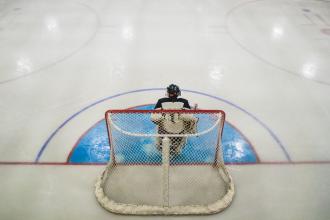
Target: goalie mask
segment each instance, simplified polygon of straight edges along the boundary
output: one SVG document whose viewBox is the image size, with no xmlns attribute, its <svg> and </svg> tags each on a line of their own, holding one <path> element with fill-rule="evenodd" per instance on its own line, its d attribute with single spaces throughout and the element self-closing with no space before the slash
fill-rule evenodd
<svg viewBox="0 0 330 220">
<path fill-rule="evenodd" d="M 174 84 L 172 84 L 167 87 L 167 92 L 168 94 L 172 94 L 176 96 L 180 96 L 181 94 L 180 88 L 176 85 Z"/>
</svg>

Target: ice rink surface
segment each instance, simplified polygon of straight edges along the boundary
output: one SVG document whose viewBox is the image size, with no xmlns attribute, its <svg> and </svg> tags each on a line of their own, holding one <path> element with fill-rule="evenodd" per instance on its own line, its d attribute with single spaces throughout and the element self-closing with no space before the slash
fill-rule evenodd
<svg viewBox="0 0 330 220">
<path fill-rule="evenodd" d="M 330 0 L 98 0 L 94 1 L 80 0 L 24 0 L 18 1 L 0 0 L 0 219 L 9 220 L 69 219 L 76 220 L 99 219 L 172 219 L 179 218 L 158 216 L 150 217 L 114 215 L 102 209 L 96 201 L 93 191 L 95 181 L 104 168 L 104 164 L 71 163 L 68 159 L 74 148 L 87 131 L 102 119 L 106 110 L 129 108 L 153 104 L 165 94 L 165 87 L 171 83 L 177 84 L 183 89 L 182 94 L 191 104 L 198 103 L 200 109 L 223 109 L 227 115 L 227 122 L 238 130 L 251 143 L 258 159 L 255 163 L 232 163 L 228 165 L 236 186 L 236 194 L 233 204 L 222 213 L 208 216 L 184 216 L 179 219 L 209 219 L 300 220 L 304 219 L 327 220 L 330 216 Z"/>
</svg>

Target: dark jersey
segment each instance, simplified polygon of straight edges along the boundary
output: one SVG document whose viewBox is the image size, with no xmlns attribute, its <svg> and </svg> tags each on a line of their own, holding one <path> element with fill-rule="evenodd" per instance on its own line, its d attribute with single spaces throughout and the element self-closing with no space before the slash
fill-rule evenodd
<svg viewBox="0 0 330 220">
<path fill-rule="evenodd" d="M 155 109 L 160 108 L 162 108 L 162 104 L 167 102 L 171 102 L 171 103 L 175 102 L 179 102 L 183 103 L 183 108 L 191 109 L 190 105 L 189 104 L 188 100 L 187 100 L 183 98 L 171 97 L 173 98 L 166 97 L 164 98 L 159 99 L 155 107 Z"/>
</svg>

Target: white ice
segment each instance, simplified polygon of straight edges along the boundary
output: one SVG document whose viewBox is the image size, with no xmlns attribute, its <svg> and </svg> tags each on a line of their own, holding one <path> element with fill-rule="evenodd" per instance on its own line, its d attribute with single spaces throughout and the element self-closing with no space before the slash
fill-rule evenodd
<svg viewBox="0 0 330 220">
<path fill-rule="evenodd" d="M 210 216 L 199 216 L 194 219 L 215 219 L 296 220 L 301 219 L 328 220 L 330 214 L 330 1 L 326 0 L 169 0 L 28 0 L 0 0 L 0 220 L 79 219 L 125 219 L 130 217 L 114 215 L 103 210 L 94 198 L 93 185 L 104 166 L 88 165 L 65 165 L 68 154 L 81 135 L 103 117 L 105 110 L 112 108 L 124 108 L 153 103 L 166 92 L 159 89 L 176 82 L 183 89 L 182 96 L 204 109 L 223 109 L 227 114 L 227 120 L 241 131 L 251 142 L 260 158 L 260 164 L 229 166 L 235 182 L 237 194 L 231 207 L 219 214 Z M 60 126 L 61 128 L 47 145 L 39 161 L 44 165 L 33 163 L 45 142 Z M 112 97 L 81 112 L 84 108 L 107 97 Z M 62 124 L 78 112 L 68 123 Z M 165 217 L 152 217 L 159 220 Z"/>
</svg>

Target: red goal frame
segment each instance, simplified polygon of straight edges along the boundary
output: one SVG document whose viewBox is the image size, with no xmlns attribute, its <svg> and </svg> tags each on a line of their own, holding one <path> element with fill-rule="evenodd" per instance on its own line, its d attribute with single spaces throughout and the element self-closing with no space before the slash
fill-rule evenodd
<svg viewBox="0 0 330 220">
<path fill-rule="evenodd" d="M 222 110 L 198 110 L 200 109 L 190 110 L 186 109 L 182 110 L 164 110 L 160 109 L 154 110 L 147 110 L 127 109 L 110 109 L 106 111 L 104 116 L 105 118 L 107 130 L 109 146 L 110 147 L 111 159 L 115 164 L 117 162 L 116 161 L 114 149 L 112 141 L 112 135 L 110 127 L 111 127 L 110 123 L 108 119 L 108 114 L 115 113 L 125 113 L 129 114 L 140 113 L 140 114 L 147 113 L 177 113 L 198 114 L 204 114 L 202 113 L 208 114 L 206 113 L 213 114 L 220 114 L 222 115 L 220 124 L 221 128 L 219 131 L 217 142 L 217 146 L 216 148 L 214 164 L 217 164 L 218 161 L 220 144 L 222 138 L 224 125 L 226 116 L 226 113 Z"/>
</svg>

